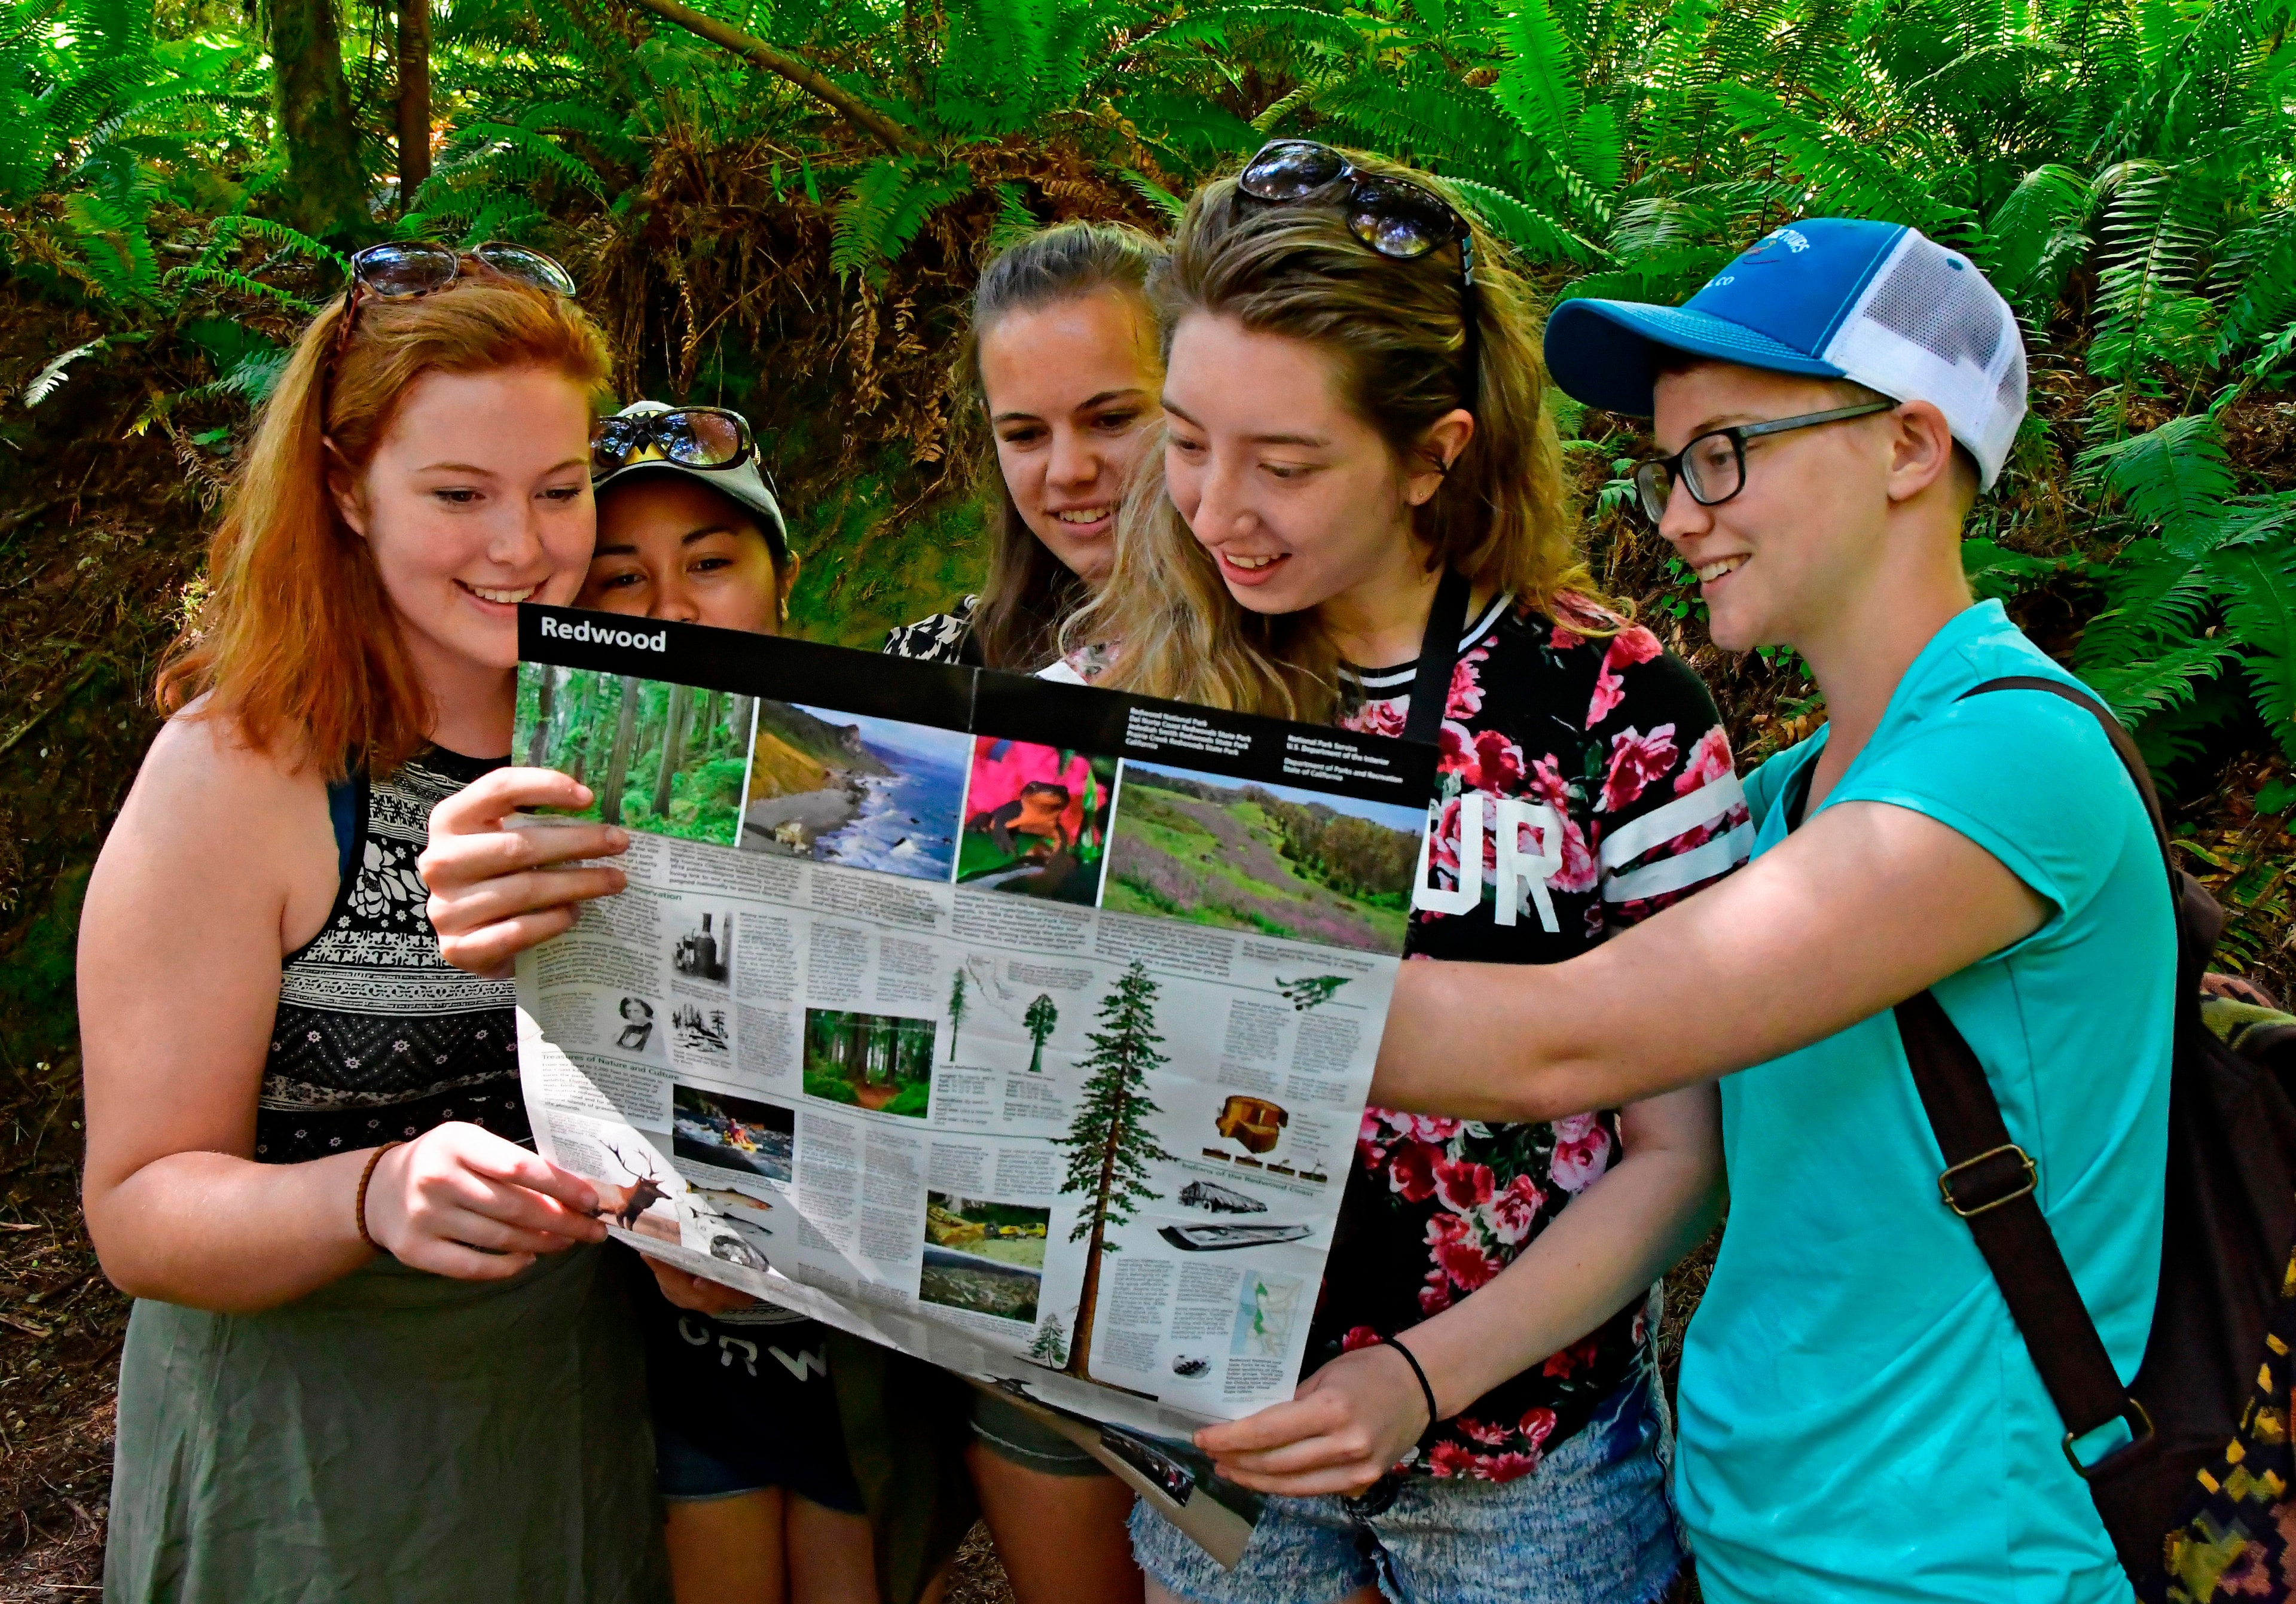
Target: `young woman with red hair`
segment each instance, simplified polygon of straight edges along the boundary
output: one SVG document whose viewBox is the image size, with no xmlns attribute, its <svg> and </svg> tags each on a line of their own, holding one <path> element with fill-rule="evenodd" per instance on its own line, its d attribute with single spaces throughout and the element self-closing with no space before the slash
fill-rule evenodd
<svg viewBox="0 0 2296 1604">
<path fill-rule="evenodd" d="M 652 1600 L 665 1598 L 641 1370 L 619 1281 L 602 1265 L 596 1190 L 531 1152 L 518 1088 L 511 991 L 443 964 L 414 868 L 434 805 L 504 759 L 512 736 L 518 601 L 571 601 L 594 546 L 587 436 L 609 356 L 557 264 L 517 248 L 384 245 L 359 254 L 352 290 L 307 328 L 262 415 L 209 557 L 210 593 L 159 679 L 164 726 L 97 863 L 82 924 L 78 969 L 88 1114 L 86 1216 L 107 1274 L 137 1299 L 123 1355 L 105 1596 L 125 1600 Z"/>
</svg>

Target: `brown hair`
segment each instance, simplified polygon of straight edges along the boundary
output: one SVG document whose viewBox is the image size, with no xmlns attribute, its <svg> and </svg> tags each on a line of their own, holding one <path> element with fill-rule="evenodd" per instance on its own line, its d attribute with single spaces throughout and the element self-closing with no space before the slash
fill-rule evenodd
<svg viewBox="0 0 2296 1604">
<path fill-rule="evenodd" d="M 1349 152 L 1359 170 L 1419 183 L 1449 199 L 1473 231 L 1476 393 L 1466 394 L 1466 329 L 1457 253 L 1447 248 L 1409 261 L 1381 257 L 1355 236 L 1332 205 L 1259 203 L 1241 194 L 1233 177 L 1207 183 L 1192 200 L 1150 291 L 1168 351 L 1177 322 L 1192 313 L 1233 317 L 1248 329 L 1308 341 L 1336 357 L 1348 400 L 1401 457 L 1423 455 L 1425 431 L 1455 407 L 1472 412 L 1476 429 L 1434 496 L 1413 514 L 1431 570 L 1454 567 L 1475 584 L 1545 610 L 1561 590 L 1595 595 L 1576 540 L 1529 293 L 1498 244 L 1440 180 L 1382 158 Z M 1241 607 L 1164 491 L 1160 465 L 1139 474 L 1119 515 L 1115 565 L 1098 598 L 1064 629 L 1070 648 L 1109 642 L 1116 655 L 1100 683 L 1165 697 L 1307 720 L 1328 720 L 1341 706 L 1337 654 L 1310 613 L 1267 617 Z"/>
<path fill-rule="evenodd" d="M 1075 221 L 1046 228 L 1009 247 L 988 265 L 973 293 L 971 320 L 955 360 L 956 375 L 986 415 L 987 399 L 980 363 L 980 342 L 999 320 L 1012 312 L 1034 310 L 1110 288 L 1138 300 L 1144 318 L 1146 281 L 1163 254 L 1161 244 L 1129 226 Z M 985 433 L 977 467 L 986 491 L 990 534 L 989 567 L 973 618 L 973 634 L 988 666 L 1029 672 L 1056 658 L 1061 621 L 1090 598 L 1086 586 L 1029 530 L 997 468 L 993 436 Z"/>
<path fill-rule="evenodd" d="M 472 276 L 437 293 L 395 301 L 369 298 L 362 303 L 353 335 L 339 358 L 332 358 L 346 303 L 338 298 L 306 327 L 261 415 L 209 552 L 207 596 L 160 666 L 155 690 L 160 709 L 173 715 L 201 695 L 209 698 L 196 716 L 232 718 L 250 746 L 339 777 L 350 762 L 386 774 L 422 746 L 435 715 L 405 646 L 368 545 L 343 523 L 328 488 L 328 451 L 354 474 L 365 470 L 409 386 L 429 371 L 470 374 L 531 366 L 558 371 L 588 393 L 603 389 L 611 366 L 604 337 L 578 307 L 553 294 L 504 280 Z"/>
</svg>

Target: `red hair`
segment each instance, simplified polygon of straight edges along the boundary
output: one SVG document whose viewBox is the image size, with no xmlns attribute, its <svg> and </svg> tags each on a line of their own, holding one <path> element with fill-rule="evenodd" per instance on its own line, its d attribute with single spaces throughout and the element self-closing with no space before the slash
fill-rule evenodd
<svg viewBox="0 0 2296 1604">
<path fill-rule="evenodd" d="M 365 299 L 348 346 L 331 361 L 346 305 L 340 298 L 307 326 L 260 417 L 209 552 L 208 590 L 195 617 L 173 645 L 156 678 L 159 706 L 171 715 L 204 695 L 197 717 L 231 717 L 252 748 L 301 764 L 316 761 L 331 779 L 356 762 L 386 774 L 423 746 L 435 714 L 407 654 L 368 545 L 342 522 L 328 487 L 328 453 L 354 474 L 365 470 L 408 388 L 425 373 L 475 374 L 517 368 L 556 370 L 589 395 L 604 388 L 611 361 L 603 334 L 572 301 L 505 280 L 473 275 L 437 293 L 396 301 Z"/>
</svg>

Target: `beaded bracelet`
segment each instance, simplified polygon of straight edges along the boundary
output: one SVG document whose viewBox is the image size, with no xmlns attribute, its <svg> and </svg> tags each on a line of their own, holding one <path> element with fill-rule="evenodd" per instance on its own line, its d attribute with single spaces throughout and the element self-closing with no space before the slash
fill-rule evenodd
<svg viewBox="0 0 2296 1604">
<path fill-rule="evenodd" d="M 355 1195 L 355 1222 L 359 1238 L 370 1249 L 379 1253 L 386 1251 L 371 1234 L 366 1221 L 366 1199 L 372 1177 L 383 1156 L 394 1147 L 405 1144 L 393 1139 L 384 1143 L 372 1153 L 363 1170 Z"/>
<path fill-rule="evenodd" d="M 1413 1371 L 1422 1391 L 1429 1416 L 1428 1428 L 1431 1432 L 1438 1422 L 1439 1416 L 1434 1392 L 1421 1362 L 1409 1348 L 1394 1337 L 1382 1336 L 1378 1339 L 1382 1345 L 1392 1348 L 1404 1357 Z"/>
</svg>

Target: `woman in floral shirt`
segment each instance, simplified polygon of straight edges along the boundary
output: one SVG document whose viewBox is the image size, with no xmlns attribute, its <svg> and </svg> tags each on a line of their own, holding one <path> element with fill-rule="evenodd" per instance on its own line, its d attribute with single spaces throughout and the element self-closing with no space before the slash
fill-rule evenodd
<svg viewBox="0 0 2296 1604">
<path fill-rule="evenodd" d="M 1287 140 L 1194 196 L 1152 290 L 1167 341 L 1163 477 L 1127 501 L 1111 576 L 1062 641 L 1113 643 L 1099 682 L 1142 693 L 1439 741 L 1441 791 L 1406 953 L 1500 962 L 1554 962 L 1727 871 L 1746 851 L 1745 811 L 1711 698 L 1651 634 L 1600 607 L 1575 549 L 1542 366 L 1519 279 L 1435 181 L 1384 161 Z M 1251 1604 L 1376 1604 L 1377 1599 L 1642 1604 L 1665 1592 L 1681 1563 L 1665 1492 L 1648 1307 L 1652 1283 L 1711 1226 L 1720 1173 L 1716 1101 L 1704 1092 L 1521 1126 L 1367 1112 L 1311 1337 L 1310 1373 L 1293 1401 L 1197 1435 L 1226 1476 L 1272 1496 L 1239 1565 L 1226 1572 L 1144 1505 L 1132 1528 L 1152 1597 Z"/>
<path fill-rule="evenodd" d="M 1480 880 L 1496 885 L 1495 800 L 1519 796 L 1547 803 L 1560 819 L 1560 865 L 1545 881 L 1556 927 L 1522 908 L 1511 927 L 1497 924 L 1496 894 L 1466 914 L 1414 911 L 1407 948 L 1410 956 L 1511 962 L 1557 962 L 1724 874 L 1745 859 L 1751 827 L 1720 720 L 1702 682 L 1641 625 L 1626 625 L 1569 591 L 1552 605 L 1590 635 L 1529 608 L 1495 603 L 1466 633 L 1440 734 L 1439 818 L 1430 845 L 1431 884 L 1446 890 L 1459 884 L 1462 806 L 1480 797 Z M 1341 1226 L 1340 1250 L 1381 1271 L 1327 1281 L 1310 1345 L 1314 1358 L 1359 1347 L 1442 1312 L 1488 1284 L 1620 1156 L 1617 1112 L 1577 1114 L 1551 1124 L 1497 1125 L 1367 1109 Z M 1567 1348 L 1488 1391 L 1434 1430 L 1420 1445 L 1428 1474 L 1503 1481 L 1531 1471 L 1547 1443 L 1569 1437 L 1648 1360 L 1648 1322 L 1640 1299 Z M 1416 662 L 1354 677 L 1366 700 L 1341 720 L 1355 728 L 1401 735 Z"/>
</svg>

